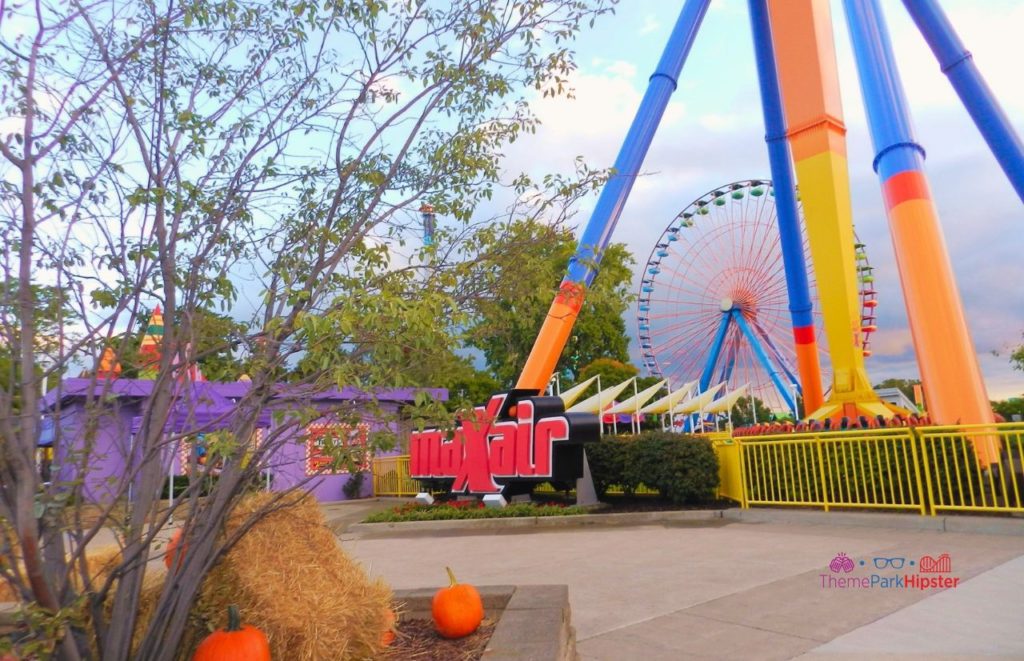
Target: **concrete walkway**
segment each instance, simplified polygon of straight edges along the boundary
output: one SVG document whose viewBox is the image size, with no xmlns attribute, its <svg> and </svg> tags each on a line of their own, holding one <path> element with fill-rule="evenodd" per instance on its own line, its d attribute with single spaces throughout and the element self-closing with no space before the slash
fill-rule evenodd
<svg viewBox="0 0 1024 661">
<path fill-rule="evenodd" d="M 1024 537 L 806 524 L 731 522 L 727 520 L 632 527 L 378 538 L 343 535 L 343 546 L 397 589 L 445 585 L 444 566 L 451 566 L 460 579 L 478 584 L 568 584 L 581 658 L 612 661 L 711 659 L 1024 658 Z M 883 579 L 913 573 L 922 556 L 938 557 L 949 553 L 951 572 L 922 575 L 958 577 L 956 589 L 934 589 L 821 587 L 830 577 L 869 579 L 873 573 Z M 855 562 L 852 572 L 830 572 L 829 563 L 841 551 Z M 903 570 L 872 568 L 875 558 L 905 558 Z"/>
</svg>

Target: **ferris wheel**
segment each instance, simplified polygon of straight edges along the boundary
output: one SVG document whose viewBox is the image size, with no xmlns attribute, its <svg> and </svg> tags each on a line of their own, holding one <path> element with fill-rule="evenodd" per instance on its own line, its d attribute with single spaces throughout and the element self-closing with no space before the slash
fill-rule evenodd
<svg viewBox="0 0 1024 661">
<path fill-rule="evenodd" d="M 637 315 L 638 333 L 644 365 L 651 373 L 667 380 L 672 389 L 695 380 L 701 393 L 722 382 L 726 392 L 748 385 L 750 394 L 776 410 L 794 411 L 799 390 L 785 273 L 770 180 L 746 180 L 713 189 L 687 206 L 667 226 L 650 254 L 640 286 Z M 862 331 L 865 353 L 871 332 L 875 331 L 874 312 L 877 305 L 871 268 L 863 244 L 856 243 L 856 262 L 861 284 Z M 819 310 L 815 304 L 815 321 L 823 372 L 828 369 L 826 340 Z M 812 272 L 807 274 L 813 301 L 817 302 L 817 290 Z M 811 264 L 807 239 L 803 236 L 805 263 Z M 823 374 L 824 384 L 831 381 Z"/>
</svg>

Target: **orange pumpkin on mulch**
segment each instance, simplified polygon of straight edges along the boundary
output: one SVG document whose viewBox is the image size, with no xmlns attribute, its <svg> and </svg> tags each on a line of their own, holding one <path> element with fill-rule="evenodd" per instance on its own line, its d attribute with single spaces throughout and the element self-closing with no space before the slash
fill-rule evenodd
<svg viewBox="0 0 1024 661">
<path fill-rule="evenodd" d="M 258 628 L 248 625 L 241 625 L 239 612 L 237 606 L 231 604 L 228 608 L 228 625 L 226 629 L 215 631 L 205 638 L 196 650 L 192 661 L 271 661 L 270 647 L 265 634 Z"/>
<path fill-rule="evenodd" d="M 437 590 L 432 601 L 432 615 L 435 627 L 439 634 L 446 638 L 461 638 L 476 631 L 483 619 L 484 613 L 482 600 L 476 588 L 470 584 L 459 584 L 450 568 L 445 567 L 450 579 L 450 586 Z"/>
</svg>

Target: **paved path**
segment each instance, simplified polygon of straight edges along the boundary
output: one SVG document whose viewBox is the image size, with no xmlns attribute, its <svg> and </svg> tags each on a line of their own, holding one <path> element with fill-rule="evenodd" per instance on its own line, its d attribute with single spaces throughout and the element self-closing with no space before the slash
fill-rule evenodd
<svg viewBox="0 0 1024 661">
<path fill-rule="evenodd" d="M 581 658 L 600 660 L 764 659 L 963 658 L 1024 658 L 1024 537 L 794 524 L 720 522 L 605 529 L 595 528 L 543 532 L 373 538 L 342 537 L 345 548 L 362 560 L 372 574 L 383 576 L 395 589 L 444 585 L 444 567 L 449 564 L 461 579 L 478 584 L 568 584 Z M 950 590 L 822 588 L 822 575 L 830 576 L 829 562 L 841 551 L 858 563 L 846 577 L 891 576 L 915 570 L 872 570 L 873 557 L 915 559 L 948 553 L 960 585 Z"/>
</svg>

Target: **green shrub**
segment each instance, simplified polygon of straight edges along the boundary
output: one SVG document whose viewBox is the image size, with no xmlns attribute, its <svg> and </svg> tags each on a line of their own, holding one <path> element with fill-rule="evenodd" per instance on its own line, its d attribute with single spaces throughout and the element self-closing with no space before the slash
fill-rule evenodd
<svg viewBox="0 0 1024 661">
<path fill-rule="evenodd" d="M 639 483 L 628 482 L 625 477 L 627 468 L 631 460 L 632 448 L 632 437 L 624 437 L 604 437 L 596 443 L 591 443 L 586 446 L 586 452 L 596 492 L 599 497 L 603 497 L 607 492 L 608 488 L 614 485 L 620 486 L 625 494 L 632 495 Z"/>
<path fill-rule="evenodd" d="M 588 510 L 579 506 L 543 505 L 528 503 L 511 504 L 503 508 L 487 508 L 475 501 L 460 501 L 456 503 L 439 503 L 432 505 L 423 505 L 411 503 L 372 514 L 365 519 L 366 523 L 469 519 L 524 517 L 542 517 L 587 514 Z"/>
<path fill-rule="evenodd" d="M 185 475 L 175 475 L 173 479 L 173 497 L 176 499 L 180 497 L 183 492 L 187 489 L 190 483 L 189 477 Z M 162 498 L 167 498 L 169 477 L 165 477 L 162 484 L 160 493 Z"/>
<path fill-rule="evenodd" d="M 627 494 L 633 492 L 641 484 L 658 491 L 662 497 L 678 504 L 694 504 L 712 500 L 719 481 L 717 459 L 711 444 L 707 439 L 667 432 L 654 431 L 626 437 L 606 437 L 596 443 L 588 445 L 587 452 L 596 489 L 602 496 L 610 485 L 620 485 Z"/>
<path fill-rule="evenodd" d="M 178 499 L 191 486 L 193 479 L 187 475 L 175 475 L 173 483 L 173 498 Z M 204 478 L 195 478 L 203 480 L 199 492 L 198 496 L 206 496 L 216 482 L 218 478 L 217 476 L 208 476 Z M 169 478 L 165 477 L 161 486 L 160 497 L 166 500 L 168 491 Z M 264 483 L 260 482 L 254 485 L 254 490 L 260 490 Z"/>
</svg>

